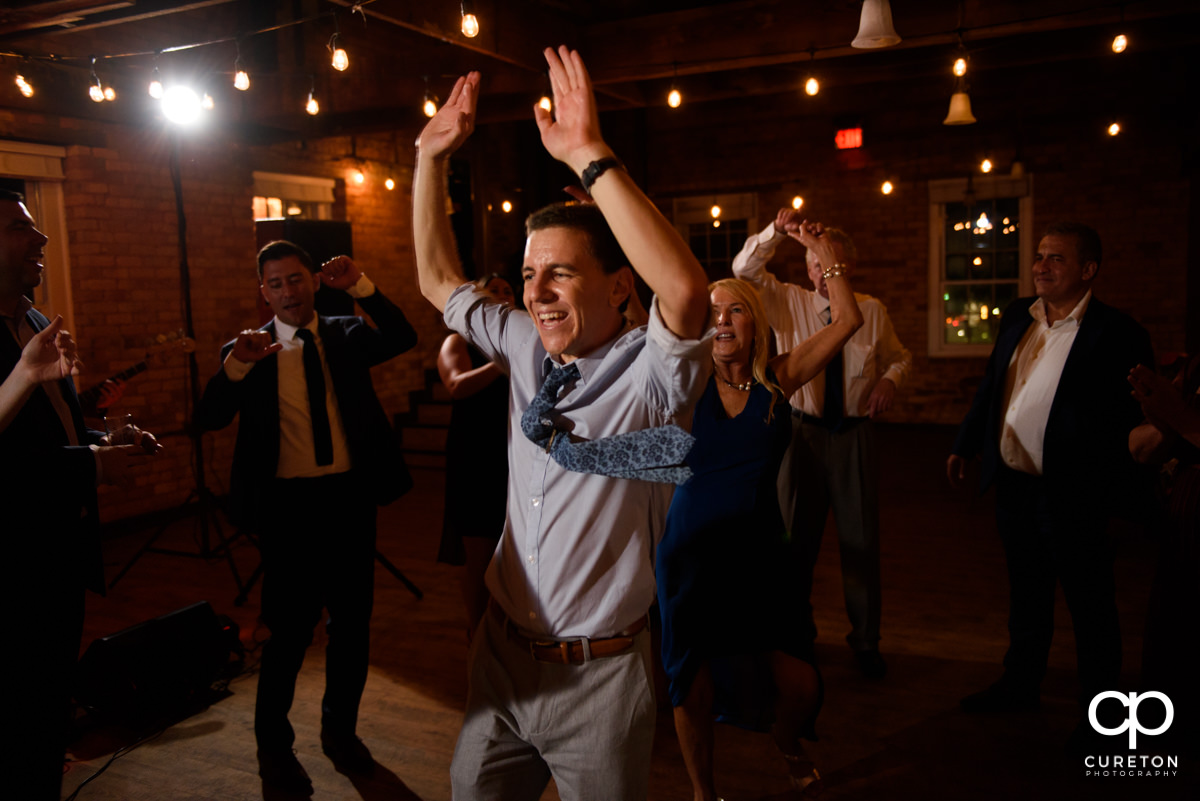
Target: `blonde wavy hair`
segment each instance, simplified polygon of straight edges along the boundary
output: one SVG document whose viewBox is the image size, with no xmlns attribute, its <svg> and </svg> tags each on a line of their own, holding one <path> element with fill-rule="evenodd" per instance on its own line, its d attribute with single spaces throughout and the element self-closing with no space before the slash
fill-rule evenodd
<svg viewBox="0 0 1200 801">
<path fill-rule="evenodd" d="M 719 288 L 729 293 L 738 302 L 749 310 L 754 323 L 754 336 L 751 352 L 751 371 L 754 379 L 765 386 L 772 395 L 767 421 L 772 419 L 775 404 L 784 396 L 783 390 L 768 376 L 769 346 L 770 328 L 767 324 L 765 309 L 755 287 L 747 281 L 735 278 L 726 278 L 710 283 L 709 288 L 710 295 Z"/>
</svg>

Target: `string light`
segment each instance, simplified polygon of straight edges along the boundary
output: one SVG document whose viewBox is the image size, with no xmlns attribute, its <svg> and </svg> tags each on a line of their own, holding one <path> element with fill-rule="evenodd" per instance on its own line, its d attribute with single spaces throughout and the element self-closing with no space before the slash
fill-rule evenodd
<svg viewBox="0 0 1200 801">
<path fill-rule="evenodd" d="M 310 86 L 310 90 L 305 108 L 305 110 L 309 115 L 314 116 L 318 114 L 320 109 L 319 104 L 315 96 L 315 77 L 314 77 Z"/>
<path fill-rule="evenodd" d="M 540 99 L 538 103 L 539 107 L 545 111 L 549 113 L 552 109 L 552 101 L 549 96 L 543 95 Z"/>
<path fill-rule="evenodd" d="M 814 77 L 809 77 L 805 84 L 805 91 L 808 96 L 816 96 L 820 90 L 820 85 L 818 80 Z"/>
<path fill-rule="evenodd" d="M 890 195 L 894 191 L 894 187 L 893 183 L 889 180 L 885 180 L 882 184 L 880 190 L 884 195 Z"/>
<path fill-rule="evenodd" d="M 791 203 L 793 210 L 800 210 L 804 204 L 804 198 L 798 195 L 793 197 Z"/>
<path fill-rule="evenodd" d="M 1113 52 L 1119 54 L 1124 52 L 1128 46 L 1128 37 L 1124 34 L 1119 34 L 1113 39 L 1111 47 Z"/>
<path fill-rule="evenodd" d="M 250 87 L 250 79 L 248 74 L 242 65 L 240 53 L 240 43 L 236 43 L 237 51 L 234 68 L 235 69 L 234 84 L 235 89 L 242 91 L 247 91 Z"/>
<path fill-rule="evenodd" d="M 426 117 L 431 118 L 438 112 L 438 98 L 431 91 L 428 84 L 428 76 L 425 76 L 425 90 L 423 106 L 423 112 Z"/>
<path fill-rule="evenodd" d="M 952 68 L 953 74 L 957 77 L 962 77 L 966 75 L 968 64 L 966 58 L 960 56 L 955 61 Z"/>
<path fill-rule="evenodd" d="M 1108 126 L 1107 131 L 1110 136 L 1113 137 L 1117 136 L 1121 131 L 1121 127 L 1118 122 L 1114 121 Z"/>
<path fill-rule="evenodd" d="M 18 74 L 15 79 L 15 83 L 23 97 L 29 98 L 33 96 L 35 92 L 34 87 L 27 81 L 23 75 Z"/>
<path fill-rule="evenodd" d="M 394 180 L 390 177 L 385 180 L 385 186 L 389 191 L 394 190 L 396 184 Z"/>
<path fill-rule="evenodd" d="M 682 95 L 677 86 L 677 65 L 673 63 L 673 80 L 667 98 L 667 103 L 670 108 L 678 108 L 682 103 Z"/>
<path fill-rule="evenodd" d="M 340 72 L 345 71 L 349 65 L 348 53 L 339 45 L 339 33 L 335 31 L 326 47 L 332 53 L 331 66 Z"/>
<path fill-rule="evenodd" d="M 161 100 L 163 96 L 164 91 L 158 66 L 155 64 L 153 71 L 152 79 L 148 86 L 148 93 L 151 98 L 157 100 Z"/>
<path fill-rule="evenodd" d="M 173 85 L 165 90 L 161 102 L 161 108 L 164 115 L 171 122 L 181 125 L 188 125 L 197 121 L 200 117 L 202 102 L 200 97 L 190 87 L 179 85 Z"/>
<path fill-rule="evenodd" d="M 713 218 L 719 218 L 722 213 L 722 208 L 718 205 L 714 204 L 710 209 L 710 213 Z"/>
<path fill-rule="evenodd" d="M 473 3 L 472 0 L 463 0 L 460 7 L 461 13 L 461 31 L 463 35 L 469 38 L 474 38 L 479 34 L 480 28 L 478 20 L 474 13 Z"/>
<path fill-rule="evenodd" d="M 504 213 L 510 213 L 513 208 L 513 204 L 507 199 L 501 202 L 501 208 Z"/>
<path fill-rule="evenodd" d="M 993 164 L 988 158 L 984 158 L 980 164 L 980 168 L 981 172 L 985 173 L 990 173 L 993 168 Z"/>
<path fill-rule="evenodd" d="M 351 173 L 351 177 L 353 182 L 358 185 L 364 184 L 365 180 L 365 176 L 364 172 L 360 169 L 354 169 Z"/>
<path fill-rule="evenodd" d="M 112 86 L 105 86 L 103 90 L 103 97 L 105 101 L 114 101 L 116 98 L 116 93 Z"/>
<path fill-rule="evenodd" d="M 215 104 L 213 97 L 207 91 L 203 95 L 201 102 L 201 106 L 204 110 L 209 111 L 214 110 Z"/>
<path fill-rule="evenodd" d="M 91 84 L 89 88 L 89 96 L 92 101 L 98 103 L 105 101 L 104 91 L 99 78 L 95 70 L 96 56 L 91 57 Z"/>
</svg>

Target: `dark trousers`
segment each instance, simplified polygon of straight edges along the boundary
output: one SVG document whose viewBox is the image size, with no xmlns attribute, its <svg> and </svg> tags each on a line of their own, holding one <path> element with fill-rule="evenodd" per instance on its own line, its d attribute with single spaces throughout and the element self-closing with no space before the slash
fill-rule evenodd
<svg viewBox="0 0 1200 801">
<path fill-rule="evenodd" d="M 327 611 L 326 686 L 322 704 L 322 728 L 341 734 L 354 734 L 358 708 L 366 680 L 369 655 L 369 628 L 373 599 L 376 505 L 352 472 L 317 478 L 276 480 L 265 493 L 259 513 L 264 568 L 262 594 L 262 619 L 271 636 L 263 648 L 256 705 L 255 734 L 260 750 L 290 750 L 295 734 L 288 720 L 298 674 L 323 608 Z"/>
<path fill-rule="evenodd" d="M 1035 689 L 1044 677 L 1053 633 L 1056 584 L 1061 583 L 1074 628 L 1081 702 L 1085 705 L 1099 692 L 1116 689 L 1120 674 L 1122 654 L 1113 569 L 1113 551 L 1107 530 L 1108 516 L 1095 509 L 1104 499 L 1050 497 L 1042 478 L 1002 467 L 997 475 L 996 522 L 1006 552 L 1010 589 L 1009 633 L 1010 644 L 1004 660 L 1006 679 Z"/>
</svg>

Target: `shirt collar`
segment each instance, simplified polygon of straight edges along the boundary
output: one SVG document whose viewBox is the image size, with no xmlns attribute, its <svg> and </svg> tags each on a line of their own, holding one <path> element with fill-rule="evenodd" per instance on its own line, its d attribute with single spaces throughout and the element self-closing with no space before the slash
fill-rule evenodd
<svg viewBox="0 0 1200 801">
<path fill-rule="evenodd" d="M 644 330 L 644 326 L 635 327 L 626 323 L 617 336 L 593 350 L 586 356 L 575 359 L 572 363 L 577 365 L 580 373 L 580 381 L 586 384 L 591 376 L 597 372 L 604 361 L 613 348 L 632 332 Z M 550 355 L 546 355 L 543 360 L 543 378 L 549 375 L 552 369 L 565 367 Z"/>
<path fill-rule="evenodd" d="M 1080 325 L 1089 304 L 1092 294 L 1090 288 L 1067 316 L 1055 323 L 1052 327 L 1072 321 L 1076 326 Z M 1038 322 L 1044 325 L 1046 321 L 1045 301 L 1039 297 L 1030 307 L 1029 311 L 1031 316 Z"/>
<path fill-rule="evenodd" d="M 274 321 L 276 327 L 277 341 L 291 341 L 295 338 L 296 332 L 300 329 L 285 323 L 275 316 Z M 318 316 L 314 314 L 312 319 L 304 328 L 312 332 L 316 337 L 318 329 Z"/>
</svg>

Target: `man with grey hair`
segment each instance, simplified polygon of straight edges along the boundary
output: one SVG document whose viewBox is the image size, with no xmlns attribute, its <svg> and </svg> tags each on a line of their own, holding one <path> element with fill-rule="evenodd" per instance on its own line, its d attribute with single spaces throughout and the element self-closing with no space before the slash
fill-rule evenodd
<svg viewBox="0 0 1200 801">
<path fill-rule="evenodd" d="M 896 389 L 911 370 L 911 353 L 899 342 L 883 304 L 871 296 L 856 294 L 865 322 L 821 375 L 799 389 L 790 400 L 793 408 L 793 442 L 779 475 L 779 495 L 784 516 L 796 544 L 803 588 L 811 593 L 811 579 L 828 513 L 832 505 L 839 536 L 845 605 L 853 628 L 847 637 L 863 675 L 882 679 L 887 669 L 878 649 L 881 609 L 878 488 L 876 446 L 871 421 L 891 408 Z M 802 215 L 791 208 L 780 209 L 773 224 L 749 239 L 733 263 L 733 274 L 758 287 L 780 353 L 791 350 L 829 323 L 830 302 L 821 266 L 811 250 L 805 258 L 813 290 L 780 281 L 765 268 L 779 245 L 802 223 Z M 827 228 L 841 273 L 849 275 L 856 267 L 857 253 L 852 239 L 841 229 Z"/>
</svg>

